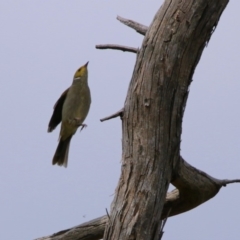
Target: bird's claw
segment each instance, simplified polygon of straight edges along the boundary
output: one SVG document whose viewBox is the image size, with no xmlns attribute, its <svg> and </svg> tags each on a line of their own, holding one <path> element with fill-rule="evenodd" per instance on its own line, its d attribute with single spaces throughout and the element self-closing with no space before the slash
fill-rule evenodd
<svg viewBox="0 0 240 240">
<path fill-rule="evenodd" d="M 83 121 L 81 119 L 75 118 L 74 119 L 76 124 L 79 128 L 81 126 L 80 132 L 81 131 L 82 131 L 84 127 L 85 129 L 87 126 L 87 124 L 80 123 Z"/>
<path fill-rule="evenodd" d="M 83 124 L 79 125 L 81 126 L 80 132 L 81 131 L 88 126 L 86 125 L 88 124 Z"/>
<path fill-rule="evenodd" d="M 71 119 L 73 120 L 69 119 L 68 121 L 70 125 L 71 124 L 77 127 L 80 127 L 81 126 L 80 132 L 83 128 L 87 127 L 87 125 L 82 123 L 82 119 L 76 118 Z"/>
</svg>

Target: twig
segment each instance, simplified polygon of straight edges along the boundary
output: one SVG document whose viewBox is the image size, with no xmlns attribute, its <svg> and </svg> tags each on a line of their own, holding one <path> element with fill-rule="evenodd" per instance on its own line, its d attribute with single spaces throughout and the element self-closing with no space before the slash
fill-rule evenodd
<svg viewBox="0 0 240 240">
<path fill-rule="evenodd" d="M 148 27 L 146 26 L 131 20 L 123 18 L 119 16 L 117 16 L 117 20 L 118 20 L 124 24 L 134 29 L 139 33 L 143 35 L 145 35 L 147 31 Z"/>
<path fill-rule="evenodd" d="M 107 214 L 108 220 L 108 224 L 112 225 L 111 224 L 111 221 L 110 216 L 108 212 L 107 208 L 105 209 Z"/>
<path fill-rule="evenodd" d="M 226 180 L 222 180 L 222 186 L 224 186 L 224 188 L 227 184 L 236 183 L 240 183 L 240 179 L 229 180 L 225 179 Z"/>
<path fill-rule="evenodd" d="M 163 230 L 166 223 L 169 215 L 171 211 L 171 208 L 170 208 L 165 219 L 163 221 L 162 226 L 160 232 L 160 236 L 159 240 L 161 240 L 164 233 Z"/>
<path fill-rule="evenodd" d="M 138 51 L 138 49 L 136 48 L 126 46 L 111 44 L 105 44 L 103 45 L 96 45 L 96 48 L 99 49 L 108 49 L 121 50 L 125 52 L 125 51 L 128 52 L 137 53 Z"/>
<path fill-rule="evenodd" d="M 110 220 L 110 216 L 108 212 L 107 208 L 105 209 L 109 220 Z"/>
<path fill-rule="evenodd" d="M 121 110 L 107 117 L 100 119 L 101 122 L 112 119 L 113 118 L 120 117 L 122 120 L 124 109 L 123 107 Z"/>
</svg>

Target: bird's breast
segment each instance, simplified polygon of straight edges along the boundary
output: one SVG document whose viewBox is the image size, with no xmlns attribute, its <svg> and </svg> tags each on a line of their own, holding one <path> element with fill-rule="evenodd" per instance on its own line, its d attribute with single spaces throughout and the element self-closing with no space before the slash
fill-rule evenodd
<svg viewBox="0 0 240 240">
<path fill-rule="evenodd" d="M 81 124 L 85 119 L 88 113 L 90 107 L 91 101 L 90 91 L 88 86 L 82 86 L 81 88 L 77 87 L 74 87 L 70 88 L 63 106 L 62 113 L 62 121 L 65 121 L 74 119 L 78 119 Z"/>
</svg>

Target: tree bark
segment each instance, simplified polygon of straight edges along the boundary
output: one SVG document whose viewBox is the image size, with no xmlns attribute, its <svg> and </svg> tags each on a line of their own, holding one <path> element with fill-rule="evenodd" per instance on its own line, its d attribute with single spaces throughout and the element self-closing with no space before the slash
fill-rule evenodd
<svg viewBox="0 0 240 240">
<path fill-rule="evenodd" d="M 85 223 L 79 225 L 70 229 L 63 230 L 52 235 L 36 239 L 37 240 L 97 240 L 102 238 L 103 236 L 104 231 L 107 220 L 108 222 L 108 218 L 107 216 L 103 216 L 98 218 L 97 218 Z"/>
<path fill-rule="evenodd" d="M 124 107 L 123 123 L 122 158 L 122 171 L 111 208 L 110 219 L 105 229 L 104 240 L 125 239 L 160 239 L 161 216 L 167 190 L 171 179 L 179 166 L 180 156 L 180 147 L 182 127 L 181 125 L 189 88 L 195 68 L 201 56 L 202 52 L 219 20 L 222 12 L 229 0 L 166 0 L 156 15 L 146 34 L 137 59 Z"/>
<path fill-rule="evenodd" d="M 101 119 L 102 122 L 120 116 L 123 124 L 123 141 L 122 168 L 121 175 L 111 208 L 110 216 L 104 216 L 73 228 L 61 231 L 50 236 L 38 239 L 55 240 L 66 239 L 77 240 L 86 239 L 91 240 L 102 239 L 105 228 L 104 239 L 159 239 L 161 235 L 161 220 L 191 210 L 215 196 L 222 187 L 230 183 L 240 182 L 240 180 L 222 180 L 214 178 L 188 164 L 180 155 L 180 138 L 182 130 L 182 119 L 188 95 L 188 91 L 194 71 L 204 48 L 209 41 L 212 33 L 216 27 L 222 12 L 229 0 L 166 0 L 157 13 L 149 28 L 134 21 L 118 17 L 120 21 L 145 36 L 142 47 L 137 53 L 137 59 L 124 108 L 111 116 Z M 176 188 L 165 195 L 170 181 Z M 129 50 L 129 48 L 121 46 L 121 50 Z"/>
<path fill-rule="evenodd" d="M 232 183 L 240 182 L 240 179 L 230 180 L 221 180 L 214 178 L 203 172 L 193 167 L 186 162 L 181 158 L 180 161 L 178 173 L 173 179 L 172 183 L 178 186 L 178 189 L 174 189 L 173 191 L 167 193 L 163 209 L 161 216 L 161 220 L 190 210 L 209 200 L 217 194 L 221 187 L 226 185 Z M 109 220 L 109 216 L 105 215 L 105 216 L 100 217 L 72 228 L 60 231 L 49 236 L 43 237 L 35 240 L 98 240 L 103 238 L 104 232 L 105 227 Z"/>
</svg>

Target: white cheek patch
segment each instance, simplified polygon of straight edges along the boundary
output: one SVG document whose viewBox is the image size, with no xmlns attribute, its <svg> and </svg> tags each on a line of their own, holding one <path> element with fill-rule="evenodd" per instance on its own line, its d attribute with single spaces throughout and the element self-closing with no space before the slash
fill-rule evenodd
<svg viewBox="0 0 240 240">
<path fill-rule="evenodd" d="M 76 77 L 75 79 L 74 77 L 74 82 L 76 80 L 80 80 L 82 78 L 80 77 Z"/>
</svg>

